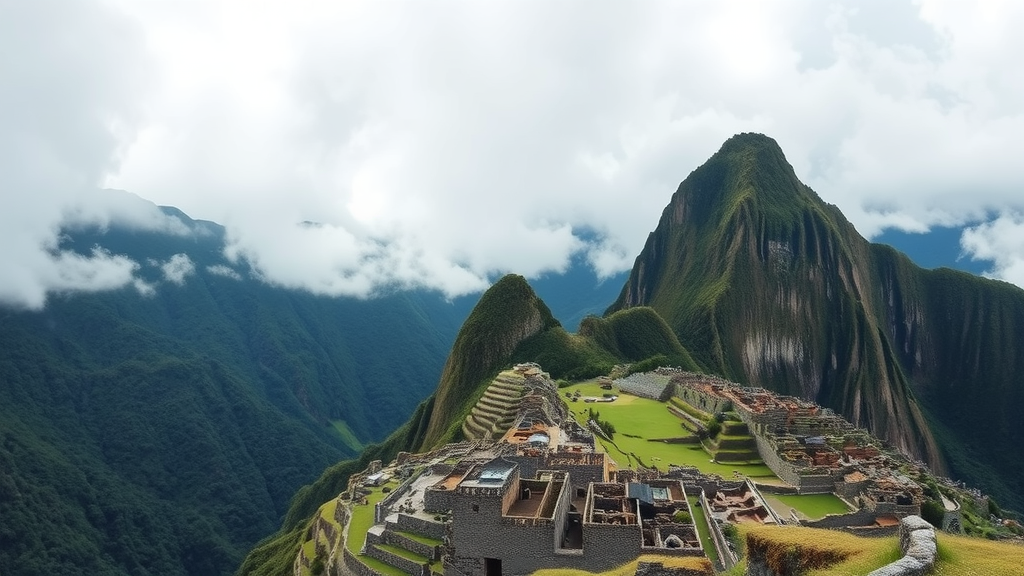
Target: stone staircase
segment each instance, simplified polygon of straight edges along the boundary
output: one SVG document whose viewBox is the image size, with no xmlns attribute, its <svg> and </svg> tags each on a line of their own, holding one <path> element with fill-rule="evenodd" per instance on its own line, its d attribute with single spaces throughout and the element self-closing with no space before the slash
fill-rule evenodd
<svg viewBox="0 0 1024 576">
<path fill-rule="evenodd" d="M 430 521 L 404 514 L 392 514 L 386 518 L 384 523 L 373 526 L 367 533 L 363 554 L 385 566 L 374 567 L 369 562 L 364 563 L 380 576 L 395 576 L 400 573 L 415 576 L 429 576 L 442 573 L 441 559 L 443 539 L 446 528 L 443 523 Z"/>
<path fill-rule="evenodd" d="M 502 372 L 491 383 L 466 418 L 462 426 L 463 433 L 468 440 L 488 440 L 502 436 L 513 424 L 524 392 L 523 377 L 513 372 Z"/>
<path fill-rule="evenodd" d="M 750 432 L 747 424 L 742 422 L 726 421 L 719 436 L 713 441 L 706 444 L 705 447 L 717 462 L 726 463 L 734 462 L 749 463 L 760 463 L 761 459 L 754 439 Z"/>
</svg>

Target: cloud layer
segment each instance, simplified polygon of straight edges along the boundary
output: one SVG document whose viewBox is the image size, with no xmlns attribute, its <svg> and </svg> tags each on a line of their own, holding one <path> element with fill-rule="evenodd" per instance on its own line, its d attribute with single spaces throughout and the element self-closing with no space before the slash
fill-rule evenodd
<svg viewBox="0 0 1024 576">
<path fill-rule="evenodd" d="M 55 280 L 69 263 L 54 251 L 59 228 L 72 221 L 123 219 L 141 226 L 174 228 L 163 217 L 97 203 L 92 187 L 116 187 L 228 226 L 228 257 L 245 258 L 266 282 L 327 294 L 364 296 L 382 289 L 429 286 L 453 295 L 479 290 L 496 274 L 510 270 L 530 276 L 564 269 L 573 254 L 584 253 L 600 274 L 628 268 L 677 184 L 733 133 L 758 130 L 777 138 L 801 178 L 847 214 L 865 236 L 893 226 L 909 230 L 983 222 L 963 245 L 975 257 L 989 258 L 1001 241 L 999 221 L 1024 211 L 1024 173 L 1018 168 L 1016 136 L 1024 131 L 1024 70 L 1015 55 L 1024 52 L 1024 8 L 1013 2 L 987 2 L 963 7 L 942 2 L 861 2 L 597 3 L 451 2 L 442 3 L 270 2 L 139 3 L 126 1 L 74 3 L 75 18 L 52 19 L 56 7 L 37 2 L 7 7 L 0 15 L 0 47 L 23 58 L 2 61 L 1 119 L 17 128 L 0 135 L 2 192 L 12 211 L 0 212 L 0 266 L 15 271 L 0 282 L 0 300 L 39 307 L 49 291 L 108 286 L 94 279 Z M 85 261 L 112 284 L 132 282 L 131 264 L 98 252 Z M 1018 282 L 1013 259 L 997 259 L 992 274 Z M 1023 260 L 1024 245 L 1007 247 Z"/>
</svg>

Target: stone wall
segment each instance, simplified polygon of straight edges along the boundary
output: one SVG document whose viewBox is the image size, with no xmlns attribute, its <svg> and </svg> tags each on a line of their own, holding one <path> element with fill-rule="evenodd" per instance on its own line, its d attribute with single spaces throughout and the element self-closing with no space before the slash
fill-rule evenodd
<svg viewBox="0 0 1024 576">
<path fill-rule="evenodd" d="M 426 576 L 429 572 L 429 564 L 420 564 L 408 559 L 383 549 L 376 547 L 369 547 L 367 551 L 367 556 L 395 567 L 404 572 L 416 576 Z"/>
<path fill-rule="evenodd" d="M 389 528 L 415 533 L 439 540 L 443 540 L 446 532 L 446 524 L 438 522 L 426 520 L 413 516 L 399 513 L 397 523 L 393 526 L 389 526 Z"/>
<path fill-rule="evenodd" d="M 574 458 L 575 454 L 554 454 L 546 456 L 535 456 L 517 455 L 504 457 L 508 460 L 519 464 L 521 478 L 534 478 L 538 470 L 555 470 L 567 472 L 573 489 L 581 488 L 586 490 L 591 482 L 605 482 L 603 463 L 599 464 L 572 464 L 567 461 Z M 587 457 L 593 457 L 587 453 L 581 453 L 578 457 L 582 460 Z M 553 464 L 552 460 L 559 460 Z"/>
<path fill-rule="evenodd" d="M 638 562 L 637 567 L 635 572 L 635 576 L 713 576 L 714 572 L 710 567 L 710 562 L 708 570 L 704 570 L 684 568 L 668 568 L 659 562 Z"/>
<path fill-rule="evenodd" d="M 677 390 L 679 397 L 695 408 L 711 414 L 715 414 L 728 411 L 733 408 L 731 401 L 721 397 L 705 394 L 691 388 L 684 386 L 679 386 Z"/>
<path fill-rule="evenodd" d="M 531 573 L 541 568 L 556 567 L 574 568 L 594 572 L 604 571 L 634 559 L 640 554 L 642 542 L 641 526 L 636 525 L 584 524 L 583 529 L 583 550 L 568 550 L 560 548 L 567 520 L 571 487 L 566 482 L 561 489 L 553 519 L 500 517 L 494 504 L 486 507 L 483 502 L 457 501 L 453 509 L 452 543 L 456 557 L 449 558 L 450 572 L 474 576 L 483 575 L 485 557 L 502 560 L 502 573 L 512 575 Z M 478 512 L 471 509 L 474 502 L 478 507 Z"/>
<path fill-rule="evenodd" d="M 342 563 L 337 568 L 338 573 L 344 576 L 380 576 L 377 572 L 362 563 L 346 548 L 342 547 L 343 551 Z"/>
<path fill-rule="evenodd" d="M 868 576 L 922 576 L 930 572 L 934 566 L 937 554 L 937 548 L 935 532 L 933 526 L 918 516 L 908 516 L 900 521 L 899 535 L 901 548 L 905 555 L 899 560 L 888 565 L 871 572 Z"/>
<path fill-rule="evenodd" d="M 754 436 L 760 456 L 767 466 L 781 479 L 789 484 L 796 487 L 800 487 L 800 481 L 799 468 L 792 464 L 784 461 L 776 451 L 774 443 L 763 436 L 764 430 L 759 426 L 752 425 L 750 428 L 751 432 Z"/>
<path fill-rule="evenodd" d="M 440 557 L 440 546 L 435 546 L 416 541 L 401 534 L 391 531 L 386 531 L 383 536 L 383 543 L 394 545 L 432 560 L 438 560 Z"/>
<path fill-rule="evenodd" d="M 727 539 L 725 538 L 717 521 L 710 513 L 711 508 L 705 493 L 699 493 L 699 499 L 701 506 L 701 512 L 704 516 L 711 533 L 712 544 L 716 550 L 719 561 L 718 565 L 715 569 L 727 570 L 736 564 L 737 560 L 734 554 L 728 546 Z"/>
<path fill-rule="evenodd" d="M 432 513 L 444 512 L 451 509 L 454 498 L 454 491 L 429 487 L 424 490 L 424 510 Z"/>
<path fill-rule="evenodd" d="M 409 489 L 412 484 L 419 475 L 412 475 L 401 483 L 397 488 L 393 490 L 379 502 L 375 505 L 374 514 L 374 524 L 382 523 L 391 506 L 401 498 Z"/>
<path fill-rule="evenodd" d="M 865 509 L 845 514 L 830 514 L 818 520 L 802 522 L 802 525 L 814 528 L 825 528 L 834 529 L 844 527 L 866 527 L 875 525 L 876 513 L 869 510 Z"/>
</svg>

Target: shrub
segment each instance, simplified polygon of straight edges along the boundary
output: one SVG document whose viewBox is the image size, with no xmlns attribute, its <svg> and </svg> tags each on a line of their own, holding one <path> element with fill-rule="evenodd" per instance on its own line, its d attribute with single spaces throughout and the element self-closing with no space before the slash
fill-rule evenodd
<svg viewBox="0 0 1024 576">
<path fill-rule="evenodd" d="M 705 424 L 708 434 L 710 438 L 714 438 L 721 432 L 722 428 L 722 424 L 716 418 L 712 417 L 707 420 Z"/>
<path fill-rule="evenodd" d="M 687 512 L 683 510 L 677 510 L 673 516 L 673 521 L 677 523 L 684 524 L 688 524 L 692 523 L 692 519 L 691 515 Z"/>
<path fill-rule="evenodd" d="M 936 527 L 941 528 L 943 519 L 945 514 L 945 509 L 941 502 L 934 500 L 927 500 L 922 504 L 921 511 L 922 518 Z"/>
<path fill-rule="evenodd" d="M 1003 513 L 999 506 L 991 496 L 988 500 L 988 513 L 1000 518 L 1003 518 Z"/>
</svg>

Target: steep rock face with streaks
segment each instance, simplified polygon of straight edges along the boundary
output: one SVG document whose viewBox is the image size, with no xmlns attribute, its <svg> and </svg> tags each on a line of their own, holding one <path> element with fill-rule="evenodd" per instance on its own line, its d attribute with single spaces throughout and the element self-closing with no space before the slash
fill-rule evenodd
<svg viewBox="0 0 1024 576">
<path fill-rule="evenodd" d="M 682 344 L 705 369 L 737 381 L 811 399 L 832 408 L 906 452 L 927 461 L 937 472 L 950 472 L 977 484 L 1018 508 L 1021 504 L 1024 451 L 1013 439 L 1024 435 L 1024 420 L 1013 412 L 1024 400 L 1014 375 L 1024 366 L 1024 291 L 1008 284 L 946 269 L 924 270 L 890 247 L 871 243 L 861 237 L 836 207 L 823 202 L 814 191 L 800 182 L 775 141 L 760 134 L 742 134 L 729 139 L 715 155 L 683 180 L 636 260 L 629 278 L 609 313 L 637 306 L 652 306 L 676 332 Z"/>
</svg>

